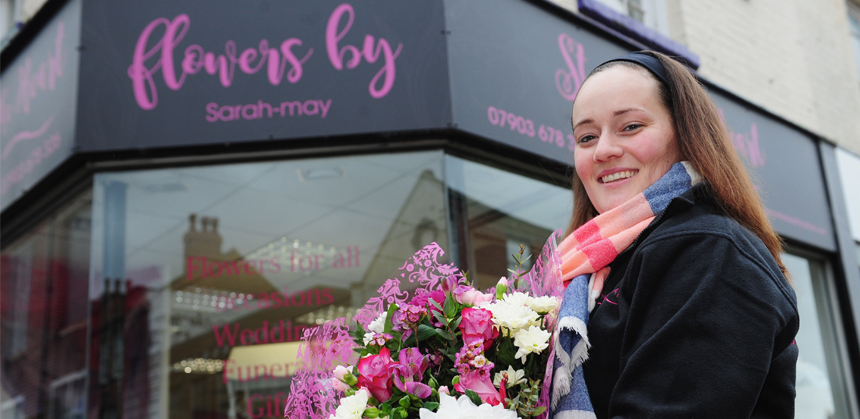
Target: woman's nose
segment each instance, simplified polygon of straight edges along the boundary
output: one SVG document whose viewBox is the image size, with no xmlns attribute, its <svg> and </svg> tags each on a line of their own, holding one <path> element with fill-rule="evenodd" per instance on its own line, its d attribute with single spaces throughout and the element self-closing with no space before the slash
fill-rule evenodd
<svg viewBox="0 0 860 419">
<path fill-rule="evenodd" d="M 606 161 L 610 159 L 620 157 L 623 153 L 623 149 L 619 145 L 615 136 L 611 134 L 603 134 L 597 142 L 593 158 L 595 162 Z"/>
</svg>

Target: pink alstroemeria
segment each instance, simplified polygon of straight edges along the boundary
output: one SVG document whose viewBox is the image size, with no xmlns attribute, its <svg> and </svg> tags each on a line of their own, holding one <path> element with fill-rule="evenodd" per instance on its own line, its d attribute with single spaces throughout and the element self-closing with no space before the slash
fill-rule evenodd
<svg viewBox="0 0 860 419">
<path fill-rule="evenodd" d="M 428 358 L 423 355 L 418 348 L 410 347 L 401 350 L 399 354 L 399 368 L 404 377 L 413 377 L 417 380 L 421 380 L 425 371 L 429 366 Z"/>
<path fill-rule="evenodd" d="M 501 403 L 501 395 L 490 380 L 489 374 L 483 373 L 479 370 L 475 370 L 465 374 L 461 374 L 459 383 L 455 385 L 455 389 L 459 392 L 464 393 L 466 389 L 472 390 L 478 394 L 483 402 L 494 406 Z"/>
<path fill-rule="evenodd" d="M 429 397 L 432 390 L 429 386 L 420 382 L 429 365 L 428 359 L 421 353 L 419 348 L 410 348 L 402 349 L 399 354 L 399 362 L 391 366 L 390 369 L 394 378 L 394 383 L 400 390 L 421 398 Z"/>
<path fill-rule="evenodd" d="M 413 395 L 422 399 L 429 397 L 432 393 L 432 389 L 427 385 L 417 381 L 409 381 L 403 382 L 399 372 L 395 371 L 394 374 L 394 382 L 395 386 L 402 391 Z"/>
</svg>

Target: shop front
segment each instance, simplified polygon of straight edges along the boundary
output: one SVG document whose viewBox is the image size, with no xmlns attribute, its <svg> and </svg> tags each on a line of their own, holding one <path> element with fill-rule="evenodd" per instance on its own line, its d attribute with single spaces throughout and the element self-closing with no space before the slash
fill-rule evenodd
<svg viewBox="0 0 860 419">
<path fill-rule="evenodd" d="M 539 2 L 520 1 L 330 2 L 258 2 L 252 6 L 187 0 L 170 2 L 70 0 L 2 72 L 2 329 L 2 417 L 87 417 L 282 418 L 303 332 L 332 318 L 351 317 L 418 248 L 435 241 L 485 289 L 506 274 L 521 243 L 533 255 L 554 230 L 565 228 L 572 206 L 568 178 L 572 156 L 569 114 L 571 102 L 589 70 L 602 61 L 637 47 L 594 23 Z M 802 349 L 798 367 L 798 417 L 852 417 L 856 395 L 852 366 L 857 352 L 849 299 L 841 295 L 845 280 L 832 269 L 839 252 L 815 138 L 711 85 L 710 91 L 731 130 L 733 142 L 755 178 L 773 224 L 788 244 L 785 260 L 792 271 L 803 322 L 797 341 Z"/>
</svg>

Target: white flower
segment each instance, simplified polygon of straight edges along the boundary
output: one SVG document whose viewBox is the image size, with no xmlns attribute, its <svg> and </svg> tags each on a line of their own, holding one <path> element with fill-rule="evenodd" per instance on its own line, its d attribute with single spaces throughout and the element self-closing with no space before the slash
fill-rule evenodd
<svg viewBox="0 0 860 419">
<path fill-rule="evenodd" d="M 366 332 L 363 338 L 363 342 L 366 347 L 372 340 L 373 340 L 376 335 L 376 333 L 372 332 Z"/>
<path fill-rule="evenodd" d="M 530 308 L 540 314 L 546 314 L 551 312 L 557 308 L 559 304 L 559 300 L 555 297 L 549 296 L 544 296 L 542 297 L 534 298 L 530 301 L 529 306 Z"/>
<path fill-rule="evenodd" d="M 506 373 L 508 382 L 507 380 L 506 388 L 511 388 L 516 385 L 521 384 L 526 382 L 524 370 L 516 370 L 511 366 L 509 366 L 507 371 L 501 371 L 496 373 L 493 382 L 493 384 L 497 387 L 501 386 L 501 381 Z"/>
<path fill-rule="evenodd" d="M 524 329 L 517 332 L 513 335 L 514 339 L 514 345 L 519 348 L 514 358 L 521 358 L 521 360 L 524 364 L 526 356 L 530 353 L 538 354 L 548 347 L 548 343 L 551 333 L 535 326 L 531 326 L 528 330 Z"/>
<path fill-rule="evenodd" d="M 387 312 L 383 312 L 374 320 L 368 325 L 367 330 L 377 333 L 383 333 L 384 331 L 385 321 L 387 316 Z"/>
<path fill-rule="evenodd" d="M 361 419 L 366 408 L 369 397 L 368 393 L 365 389 L 361 389 L 354 394 L 354 395 L 340 399 L 340 404 L 336 409 L 335 415 L 330 415 L 329 419 Z"/>
<path fill-rule="evenodd" d="M 512 335 L 521 329 L 529 326 L 539 324 L 539 317 L 537 313 L 531 309 L 523 305 L 513 305 L 506 301 L 500 301 L 485 307 L 493 313 L 493 324 L 507 328 Z"/>
<path fill-rule="evenodd" d="M 523 292 L 516 291 L 503 297 L 503 301 L 515 306 L 531 306 L 531 301 L 534 298 Z"/>
<path fill-rule="evenodd" d="M 440 394 L 440 404 L 438 409 L 435 413 L 427 409 L 422 408 L 418 411 L 420 419 L 481 419 L 489 418 L 500 419 L 517 419 L 517 415 L 515 411 L 505 409 L 501 404 L 494 406 L 487 404 L 482 404 L 476 407 L 465 394 L 457 399 L 453 397 L 445 394 Z"/>
</svg>

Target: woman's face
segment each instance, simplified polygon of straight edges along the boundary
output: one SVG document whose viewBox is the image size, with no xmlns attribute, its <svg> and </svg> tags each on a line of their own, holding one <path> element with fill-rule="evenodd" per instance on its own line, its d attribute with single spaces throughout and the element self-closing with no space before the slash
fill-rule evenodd
<svg viewBox="0 0 860 419">
<path fill-rule="evenodd" d="M 644 70 L 632 69 L 622 65 L 617 65 L 589 77 L 579 91 L 574 104 L 572 114 L 576 144 L 574 158 L 576 171 L 584 186 L 590 201 L 599 213 L 604 213 L 627 201 L 650 186 L 667 172 L 673 163 L 680 159 L 671 117 L 659 98 L 657 81 Z"/>
</svg>

